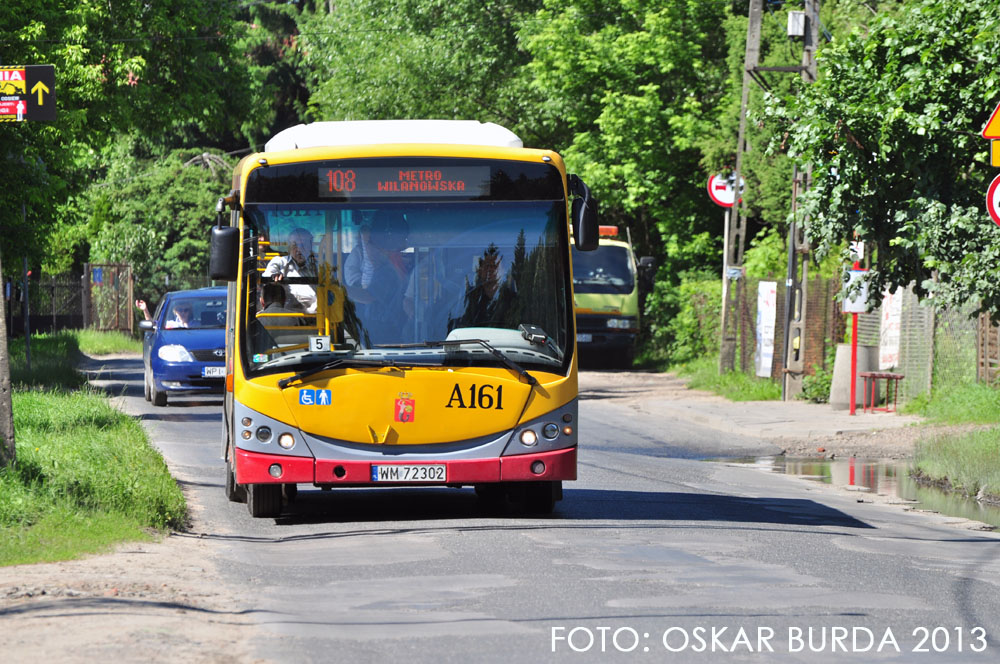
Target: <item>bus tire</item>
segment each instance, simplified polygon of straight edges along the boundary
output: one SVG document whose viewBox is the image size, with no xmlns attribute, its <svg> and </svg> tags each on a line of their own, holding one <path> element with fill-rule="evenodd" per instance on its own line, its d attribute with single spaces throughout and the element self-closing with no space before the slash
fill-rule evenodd
<svg viewBox="0 0 1000 664">
<path fill-rule="evenodd" d="M 525 482 L 525 512 L 532 514 L 550 514 L 553 510 L 556 502 L 562 497 L 561 482 L 556 481 Z"/>
<path fill-rule="evenodd" d="M 225 494 L 230 502 L 242 503 L 247 501 L 247 495 L 246 488 L 236 483 L 235 473 L 230 460 L 227 457 L 226 466 Z"/>
<path fill-rule="evenodd" d="M 151 400 L 153 405 L 159 407 L 163 407 L 167 405 L 167 392 L 156 389 L 155 382 L 151 387 Z"/>
<path fill-rule="evenodd" d="M 247 503 L 249 511 L 252 517 L 257 518 L 276 517 L 280 514 L 282 505 L 282 484 L 248 484 L 247 489 Z"/>
<path fill-rule="evenodd" d="M 486 484 L 478 484 L 474 487 L 478 500 L 480 509 L 487 513 L 498 513 L 504 511 L 507 505 L 507 489 L 505 485 L 498 483 L 490 483 Z"/>
</svg>

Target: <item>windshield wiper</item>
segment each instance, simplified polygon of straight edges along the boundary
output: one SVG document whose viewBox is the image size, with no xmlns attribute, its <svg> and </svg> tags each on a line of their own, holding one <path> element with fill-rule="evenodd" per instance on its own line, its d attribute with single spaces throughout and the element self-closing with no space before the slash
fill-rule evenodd
<svg viewBox="0 0 1000 664">
<path fill-rule="evenodd" d="M 456 339 L 452 340 L 428 341 L 409 344 L 375 345 L 376 348 L 405 348 L 458 346 L 475 343 L 482 346 L 507 367 L 525 379 L 532 386 L 539 384 L 537 379 L 503 352 L 492 345 L 487 341 L 482 339 Z"/>
<path fill-rule="evenodd" d="M 393 367 L 400 368 L 412 366 L 435 366 L 437 365 L 408 363 L 400 364 L 396 363 L 394 360 L 386 358 L 375 359 L 365 358 L 338 358 L 318 366 L 298 373 L 282 380 L 278 381 L 279 388 L 283 389 L 293 382 L 302 380 L 316 374 L 345 365 L 360 366 Z"/>
</svg>

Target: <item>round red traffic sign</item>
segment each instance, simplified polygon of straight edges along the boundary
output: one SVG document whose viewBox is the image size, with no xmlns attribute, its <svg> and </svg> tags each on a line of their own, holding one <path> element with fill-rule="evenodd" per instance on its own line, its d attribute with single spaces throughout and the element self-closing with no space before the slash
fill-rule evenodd
<svg viewBox="0 0 1000 664">
<path fill-rule="evenodd" d="M 990 185 L 986 197 L 986 201 L 987 209 L 993 221 L 1000 226 L 1000 175 L 997 175 Z"/>
<path fill-rule="evenodd" d="M 736 196 L 735 190 L 733 186 L 733 175 L 725 176 L 717 174 L 710 177 L 708 181 L 708 192 L 712 201 L 718 205 L 725 207 L 732 207 Z M 740 187 L 741 194 L 744 187 L 744 181 L 741 177 Z"/>
</svg>

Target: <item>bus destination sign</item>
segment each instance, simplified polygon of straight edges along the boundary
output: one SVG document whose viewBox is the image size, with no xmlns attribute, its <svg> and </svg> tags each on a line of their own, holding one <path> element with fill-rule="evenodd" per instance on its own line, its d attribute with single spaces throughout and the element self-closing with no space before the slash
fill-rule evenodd
<svg viewBox="0 0 1000 664">
<path fill-rule="evenodd" d="M 366 167 L 322 168 L 318 170 L 318 192 L 320 198 L 350 198 L 367 197 L 384 198 L 420 196 L 425 197 L 438 197 L 457 196 L 465 198 L 472 198 L 489 195 L 491 170 L 489 166 L 453 167 L 435 167 L 426 168 L 414 167 Z"/>
</svg>

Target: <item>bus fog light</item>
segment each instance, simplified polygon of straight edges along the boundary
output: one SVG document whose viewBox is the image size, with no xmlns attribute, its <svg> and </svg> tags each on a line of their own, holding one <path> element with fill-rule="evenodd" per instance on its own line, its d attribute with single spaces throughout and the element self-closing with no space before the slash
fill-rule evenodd
<svg viewBox="0 0 1000 664">
<path fill-rule="evenodd" d="M 542 434 L 545 438 L 550 439 L 554 439 L 558 436 L 560 431 L 558 425 L 551 423 L 546 423 L 542 429 Z"/>
<path fill-rule="evenodd" d="M 545 471 L 545 463 L 539 460 L 535 460 L 531 465 L 531 472 L 536 475 L 542 475 Z"/>
<path fill-rule="evenodd" d="M 272 464 L 269 468 L 269 473 L 271 477 L 276 478 L 280 478 L 283 472 L 282 468 L 280 464 Z"/>
<path fill-rule="evenodd" d="M 572 435 L 574 429 L 570 426 L 566 426 L 564 427 L 563 427 L 562 431 L 564 435 L 568 436 Z"/>
<path fill-rule="evenodd" d="M 271 440 L 272 436 L 272 432 L 270 428 L 265 426 L 260 426 L 256 431 L 256 439 L 262 443 L 267 443 Z"/>
<path fill-rule="evenodd" d="M 521 432 L 520 441 L 523 445 L 528 446 L 534 446 L 537 442 L 537 436 L 534 431 L 530 429 L 527 429 Z"/>
<path fill-rule="evenodd" d="M 286 432 L 281 434 L 278 439 L 279 446 L 285 449 L 290 449 L 294 446 L 295 442 L 294 436 L 291 434 Z"/>
<path fill-rule="evenodd" d="M 251 431 L 247 430 L 243 430 L 241 433 L 241 437 L 245 440 L 249 440 L 250 439 L 252 435 Z"/>
</svg>

